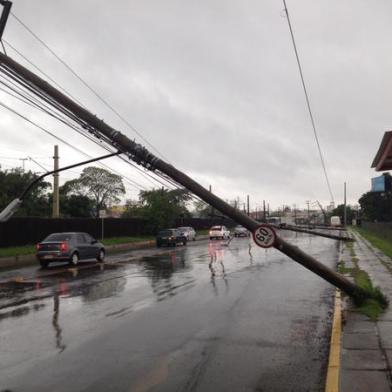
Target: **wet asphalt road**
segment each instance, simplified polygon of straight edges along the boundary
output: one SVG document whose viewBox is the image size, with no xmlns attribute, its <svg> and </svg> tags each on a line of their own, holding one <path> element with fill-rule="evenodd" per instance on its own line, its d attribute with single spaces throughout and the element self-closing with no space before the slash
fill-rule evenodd
<svg viewBox="0 0 392 392">
<path fill-rule="evenodd" d="M 71 391 L 318 391 L 324 390 L 334 290 L 330 285 L 274 249 L 265 250 L 257 247 L 246 238 L 235 239 L 226 247 L 222 241 L 202 241 L 173 249 L 136 251 L 109 258 L 103 266 L 86 262 L 74 269 L 61 264 L 45 270 L 34 267 L 0 273 L 0 391 L 22 392 Z M 337 242 L 330 239 L 283 231 L 283 236 L 310 253 L 334 269 L 338 257 Z"/>
</svg>

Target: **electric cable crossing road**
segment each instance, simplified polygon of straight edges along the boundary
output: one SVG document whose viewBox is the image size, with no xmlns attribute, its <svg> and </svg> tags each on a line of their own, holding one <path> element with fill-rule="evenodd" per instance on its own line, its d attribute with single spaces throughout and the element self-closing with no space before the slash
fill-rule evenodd
<svg viewBox="0 0 392 392">
<path fill-rule="evenodd" d="M 254 233 L 259 229 L 260 223 L 230 205 L 199 184 L 191 178 L 168 163 L 157 157 L 140 144 L 136 143 L 120 132 L 113 128 L 42 79 L 6 55 L 0 52 L 0 71 L 13 79 L 22 86 L 33 92 L 74 121 L 85 124 L 92 136 L 124 153 L 129 159 L 155 173 L 168 176 L 177 183 L 181 185 L 213 207 Z M 370 297 L 370 294 L 343 276 L 334 271 L 300 249 L 276 235 L 273 246 L 280 251 L 335 286 L 339 288 L 351 296 L 360 299 Z"/>
</svg>

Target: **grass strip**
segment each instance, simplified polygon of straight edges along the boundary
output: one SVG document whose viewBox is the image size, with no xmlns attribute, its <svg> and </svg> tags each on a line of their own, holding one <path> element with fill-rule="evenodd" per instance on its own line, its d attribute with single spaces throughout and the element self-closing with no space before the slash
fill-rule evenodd
<svg viewBox="0 0 392 392">
<path fill-rule="evenodd" d="M 105 238 L 101 241 L 105 246 L 121 244 L 128 243 L 140 242 L 144 241 L 153 240 L 156 238 L 153 236 L 138 236 L 134 237 L 121 237 Z"/>
<path fill-rule="evenodd" d="M 354 266 L 353 268 L 347 268 L 343 260 L 340 261 L 338 267 L 338 271 L 343 274 L 348 274 L 354 278 L 355 284 L 365 291 L 365 295 L 360 294 L 353 296 L 353 300 L 356 307 L 359 312 L 369 317 L 372 321 L 376 321 L 378 317 L 388 306 L 388 299 L 381 291 L 379 287 L 374 287 L 372 282 L 367 272 L 360 269 L 358 265 L 358 259 L 356 256 L 352 243 L 346 243 L 347 248 L 350 250 L 351 261 Z"/>
<path fill-rule="evenodd" d="M 34 254 L 36 250 L 35 245 L 26 245 L 24 246 L 20 246 L 0 248 L 0 257 L 13 257 L 25 255 Z M 152 240 L 156 237 L 150 236 L 137 236 L 133 237 L 120 237 L 106 238 L 101 242 L 106 246 L 114 245 L 119 244 L 140 242 L 143 241 Z"/>
<path fill-rule="evenodd" d="M 30 254 L 34 254 L 36 249 L 34 245 L 27 245 L 23 246 L 13 247 L 0 248 L 0 257 L 12 257 L 26 255 Z"/>
<path fill-rule="evenodd" d="M 29 245 L 10 247 L 0 248 L 0 257 L 13 257 L 25 255 L 34 254 L 36 250 L 35 245 L 29 244 Z M 105 238 L 100 241 L 106 246 L 122 244 L 131 243 L 141 242 L 143 241 L 154 240 L 155 236 L 150 235 L 148 236 L 119 237 Z M 196 235 L 204 235 L 208 234 L 208 230 L 198 230 Z"/>
<path fill-rule="evenodd" d="M 392 243 L 386 239 L 382 238 L 376 234 L 365 229 L 358 227 L 353 227 L 352 229 L 356 231 L 370 242 L 372 245 L 380 250 L 386 255 L 392 258 Z"/>
</svg>

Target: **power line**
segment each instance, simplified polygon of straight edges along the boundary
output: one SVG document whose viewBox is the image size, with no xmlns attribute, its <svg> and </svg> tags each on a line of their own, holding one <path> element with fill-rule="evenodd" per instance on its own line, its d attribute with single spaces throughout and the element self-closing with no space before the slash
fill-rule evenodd
<svg viewBox="0 0 392 392">
<path fill-rule="evenodd" d="M 30 95 L 27 97 L 19 91 L 16 93 L 23 96 L 25 100 L 30 101 L 31 106 L 38 108 L 49 115 L 56 118 L 60 121 L 69 126 L 90 140 L 103 147 L 101 144 L 97 143 L 91 135 L 85 133 L 86 124 L 80 123 L 80 119 L 78 119 L 55 102 L 45 94 L 42 94 L 42 91 L 36 89 L 36 87 L 22 80 L 6 71 L 5 74 L 10 78 L 15 80 L 25 88 L 38 96 L 50 105 L 55 107 L 59 111 L 69 117 L 84 129 L 81 130 L 76 128 L 62 117 L 60 117 L 45 105 L 44 109 L 41 103 L 37 103 L 37 100 L 32 98 Z M 16 15 L 12 14 L 17 21 L 36 39 L 48 50 L 76 77 L 90 90 L 125 123 L 132 129 L 148 144 L 162 156 L 164 156 L 139 133 L 132 124 L 131 124 L 124 118 L 71 68 L 66 62 L 62 59 L 41 39 L 25 24 L 19 19 Z M 25 60 L 50 80 L 69 96 L 78 102 L 77 100 L 52 78 L 29 59 L 8 42 L 7 45 L 13 49 L 17 53 Z M 126 160 L 126 162 L 135 168 L 146 178 L 151 182 L 150 178 L 162 185 L 168 186 L 153 176 L 144 172 L 137 166 Z M 176 183 L 159 173 L 155 172 L 154 175 L 159 177 L 164 181 L 177 188 L 181 188 Z M 92 132 L 94 136 L 98 137 L 100 139 L 97 134 Z M 121 159 L 125 161 L 124 157 L 120 157 Z M 25 104 L 29 103 L 22 100 Z"/>
<path fill-rule="evenodd" d="M 19 95 L 15 95 L 4 89 L 0 88 L 0 90 L 8 94 L 14 98 L 20 100 L 24 103 L 42 111 L 47 114 L 55 118 L 61 122 L 75 130 L 80 134 L 96 144 L 101 147 L 108 151 L 112 151 L 100 143 L 94 138 L 90 135 L 85 132 L 85 129 L 81 129 L 72 124 L 67 120 L 63 117 L 54 112 L 52 108 L 51 108 L 46 105 L 42 106 L 42 103 L 28 93 L 24 92 L 18 90 L 19 86 L 15 89 L 6 83 L 0 80 L 0 83 L 4 85 Z M 151 182 L 151 178 L 157 182 L 161 185 L 168 186 L 151 175 L 147 173 L 143 172 L 143 170 L 136 165 L 131 162 L 126 160 L 122 157 L 118 157 L 125 162 L 133 167 L 142 174 L 141 175 Z M 110 168 L 104 163 L 100 162 L 99 164 L 107 168 L 113 172 L 116 172 Z M 71 118 L 78 123 L 79 123 L 78 118 Z M 117 172 L 120 175 L 126 179 L 127 177 Z M 49 102 L 54 106 L 55 103 Z M 57 108 L 57 109 L 61 111 L 61 108 Z M 15 85 L 12 81 L 11 83 Z"/>
<path fill-rule="evenodd" d="M 169 162 L 160 151 L 151 144 L 143 135 L 110 104 L 99 94 L 67 63 L 56 53 L 39 37 L 23 22 L 13 13 L 11 11 L 11 15 L 39 42 L 62 64 L 91 92 L 107 107 L 121 120 L 131 129 L 146 143 L 154 150 L 164 159 Z"/>
<path fill-rule="evenodd" d="M 39 71 L 40 73 L 53 83 L 59 88 L 67 95 L 75 101 L 80 105 L 83 106 L 79 100 L 78 100 L 64 88 L 59 84 L 51 77 L 39 67 L 24 55 L 6 40 L 2 39 L 7 45 L 8 46 L 21 57 L 29 64 Z"/>
<path fill-rule="evenodd" d="M 57 140 L 66 145 L 72 149 L 78 152 L 87 157 L 92 158 L 88 154 L 57 136 L 45 128 L 36 123 L 20 113 L 13 109 L 9 106 L 0 101 L 0 105 L 26 121 L 39 129 L 53 137 Z M 132 183 L 132 185 L 140 190 L 141 189 L 146 189 L 145 187 L 132 180 L 127 179 L 128 181 Z M 114 171 L 113 169 L 102 163 L 100 164 L 106 166 L 109 170 Z"/>
<path fill-rule="evenodd" d="M 15 88 L 4 82 L 0 81 L 0 83 L 7 87 L 23 98 L 18 97 L 5 90 L 0 89 L 8 94 L 37 109 L 39 109 L 45 113 L 55 118 L 66 125 L 70 127 L 96 144 L 108 150 L 91 135 L 86 132 L 86 124 L 76 117 L 67 111 L 55 101 L 39 90 L 35 86 L 28 83 L 11 73 L 6 69 L 3 68 L 3 72 L 7 77 L 13 79 L 7 81 L 16 87 Z M 118 157 L 133 167 L 141 173 L 141 175 L 151 182 L 150 178 L 162 185 L 167 187 L 167 185 L 150 174 L 146 173 L 130 161 L 126 161 L 123 157 Z M 77 123 L 82 128 L 79 128 L 72 124 L 62 116 L 52 110 L 51 105 L 66 116 L 71 118 L 71 120 Z M 36 95 L 50 105 L 50 106 L 44 104 L 35 97 L 30 94 L 20 90 L 19 84 L 32 93 Z M 160 177 L 165 181 L 176 187 L 179 186 L 158 173 L 153 173 L 157 176 Z M 90 129 L 87 130 L 91 132 L 97 137 L 98 135 Z M 107 167 L 104 163 L 100 162 L 101 166 Z M 111 145 L 109 141 L 105 140 L 109 145 Z M 98 139 L 103 139 L 101 135 Z M 123 175 L 124 178 L 127 178 Z"/>
<path fill-rule="evenodd" d="M 299 69 L 301 79 L 303 88 L 305 94 L 306 102 L 313 130 L 314 135 L 319 153 L 320 158 L 325 177 L 332 202 L 334 199 L 327 172 L 323 156 L 316 129 L 315 123 L 310 104 L 310 102 L 305 83 L 302 68 L 299 57 L 296 44 L 292 27 L 286 3 L 286 0 L 283 0 L 283 2 L 290 32 L 294 49 L 297 62 Z"/>
</svg>

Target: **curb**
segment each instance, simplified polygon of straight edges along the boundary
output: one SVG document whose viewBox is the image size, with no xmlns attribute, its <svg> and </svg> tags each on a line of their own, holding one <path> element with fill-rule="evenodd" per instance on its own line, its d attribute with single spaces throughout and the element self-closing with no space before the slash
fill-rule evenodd
<svg viewBox="0 0 392 392">
<path fill-rule="evenodd" d="M 330 345 L 329 361 L 328 364 L 325 392 L 338 392 L 339 390 L 340 357 L 341 347 L 342 324 L 341 309 L 341 294 L 339 290 L 336 290 L 335 295 L 334 312 Z"/>
</svg>

